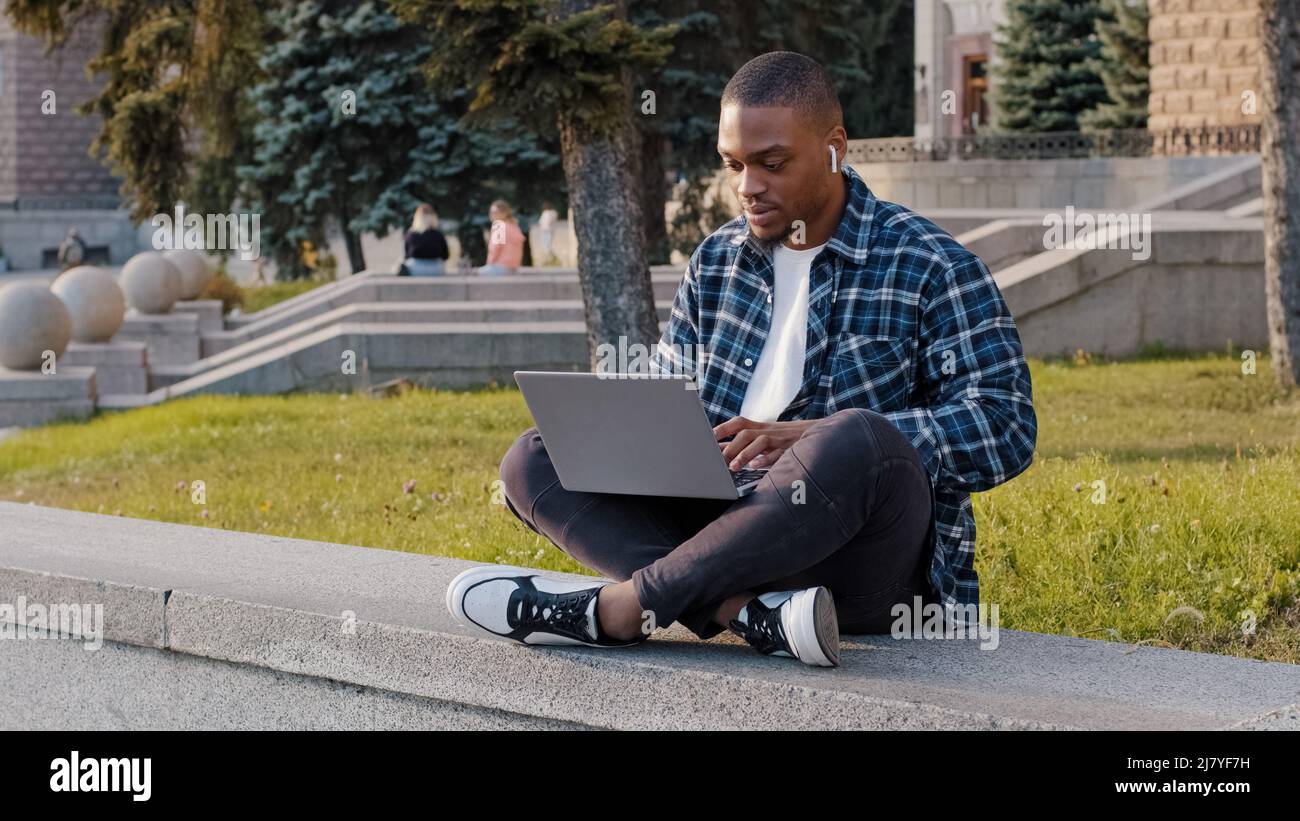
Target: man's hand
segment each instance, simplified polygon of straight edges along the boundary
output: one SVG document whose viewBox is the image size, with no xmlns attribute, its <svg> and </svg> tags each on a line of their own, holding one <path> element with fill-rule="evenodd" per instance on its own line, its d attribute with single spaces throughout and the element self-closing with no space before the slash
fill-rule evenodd
<svg viewBox="0 0 1300 821">
<path fill-rule="evenodd" d="M 738 416 L 714 427 L 715 436 L 720 442 L 724 458 L 728 460 L 730 469 L 737 470 L 747 466 L 758 468 L 771 467 L 790 446 L 801 437 L 806 430 L 818 420 L 801 420 L 778 422 L 758 422 Z M 735 436 L 731 442 L 723 443 L 719 440 Z"/>
</svg>

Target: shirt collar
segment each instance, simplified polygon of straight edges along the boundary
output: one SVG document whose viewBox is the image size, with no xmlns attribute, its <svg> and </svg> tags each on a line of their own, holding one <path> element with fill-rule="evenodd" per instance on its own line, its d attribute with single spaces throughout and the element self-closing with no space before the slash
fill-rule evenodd
<svg viewBox="0 0 1300 821">
<path fill-rule="evenodd" d="M 877 200 L 859 174 L 850 165 L 841 165 L 841 172 L 849 181 L 845 210 L 837 229 L 826 244 L 826 250 L 832 251 L 857 264 L 863 264 L 868 257 L 871 226 Z M 738 246 L 746 242 L 761 255 L 770 255 L 771 249 L 753 235 L 746 221 L 745 228 L 732 239 L 731 243 Z"/>
</svg>

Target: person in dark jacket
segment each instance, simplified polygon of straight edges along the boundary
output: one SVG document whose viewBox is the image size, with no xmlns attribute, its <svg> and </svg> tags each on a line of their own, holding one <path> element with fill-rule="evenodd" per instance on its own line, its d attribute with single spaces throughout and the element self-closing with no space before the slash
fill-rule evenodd
<svg viewBox="0 0 1300 821">
<path fill-rule="evenodd" d="M 437 276 L 445 273 L 445 262 L 449 255 L 448 245 L 445 236 L 437 229 L 438 222 L 437 215 L 430 204 L 421 204 L 415 211 L 411 228 L 405 236 L 405 257 L 404 264 L 413 276 Z"/>
</svg>

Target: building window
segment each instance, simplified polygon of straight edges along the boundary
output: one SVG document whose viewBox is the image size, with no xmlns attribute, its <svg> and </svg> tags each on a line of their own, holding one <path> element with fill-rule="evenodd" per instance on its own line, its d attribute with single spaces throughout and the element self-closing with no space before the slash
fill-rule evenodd
<svg viewBox="0 0 1300 821">
<path fill-rule="evenodd" d="M 988 90 L 988 80 L 986 70 L 988 56 L 983 53 L 963 56 L 963 80 L 964 84 L 963 105 L 963 120 L 962 127 L 963 133 L 973 133 L 988 120 L 988 108 L 986 98 Z"/>
</svg>

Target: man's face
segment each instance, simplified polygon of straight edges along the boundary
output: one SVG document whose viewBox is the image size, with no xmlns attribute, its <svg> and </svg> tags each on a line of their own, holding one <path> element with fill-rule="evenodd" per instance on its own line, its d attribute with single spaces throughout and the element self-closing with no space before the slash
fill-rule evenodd
<svg viewBox="0 0 1300 821">
<path fill-rule="evenodd" d="M 827 138 L 791 108 L 755 108 L 731 104 L 721 108 L 718 147 L 729 185 L 741 204 L 752 233 L 764 241 L 779 241 L 790 235 L 795 219 L 808 224 L 825 208 L 831 197 L 831 184 L 840 177 L 831 173 Z"/>
</svg>

